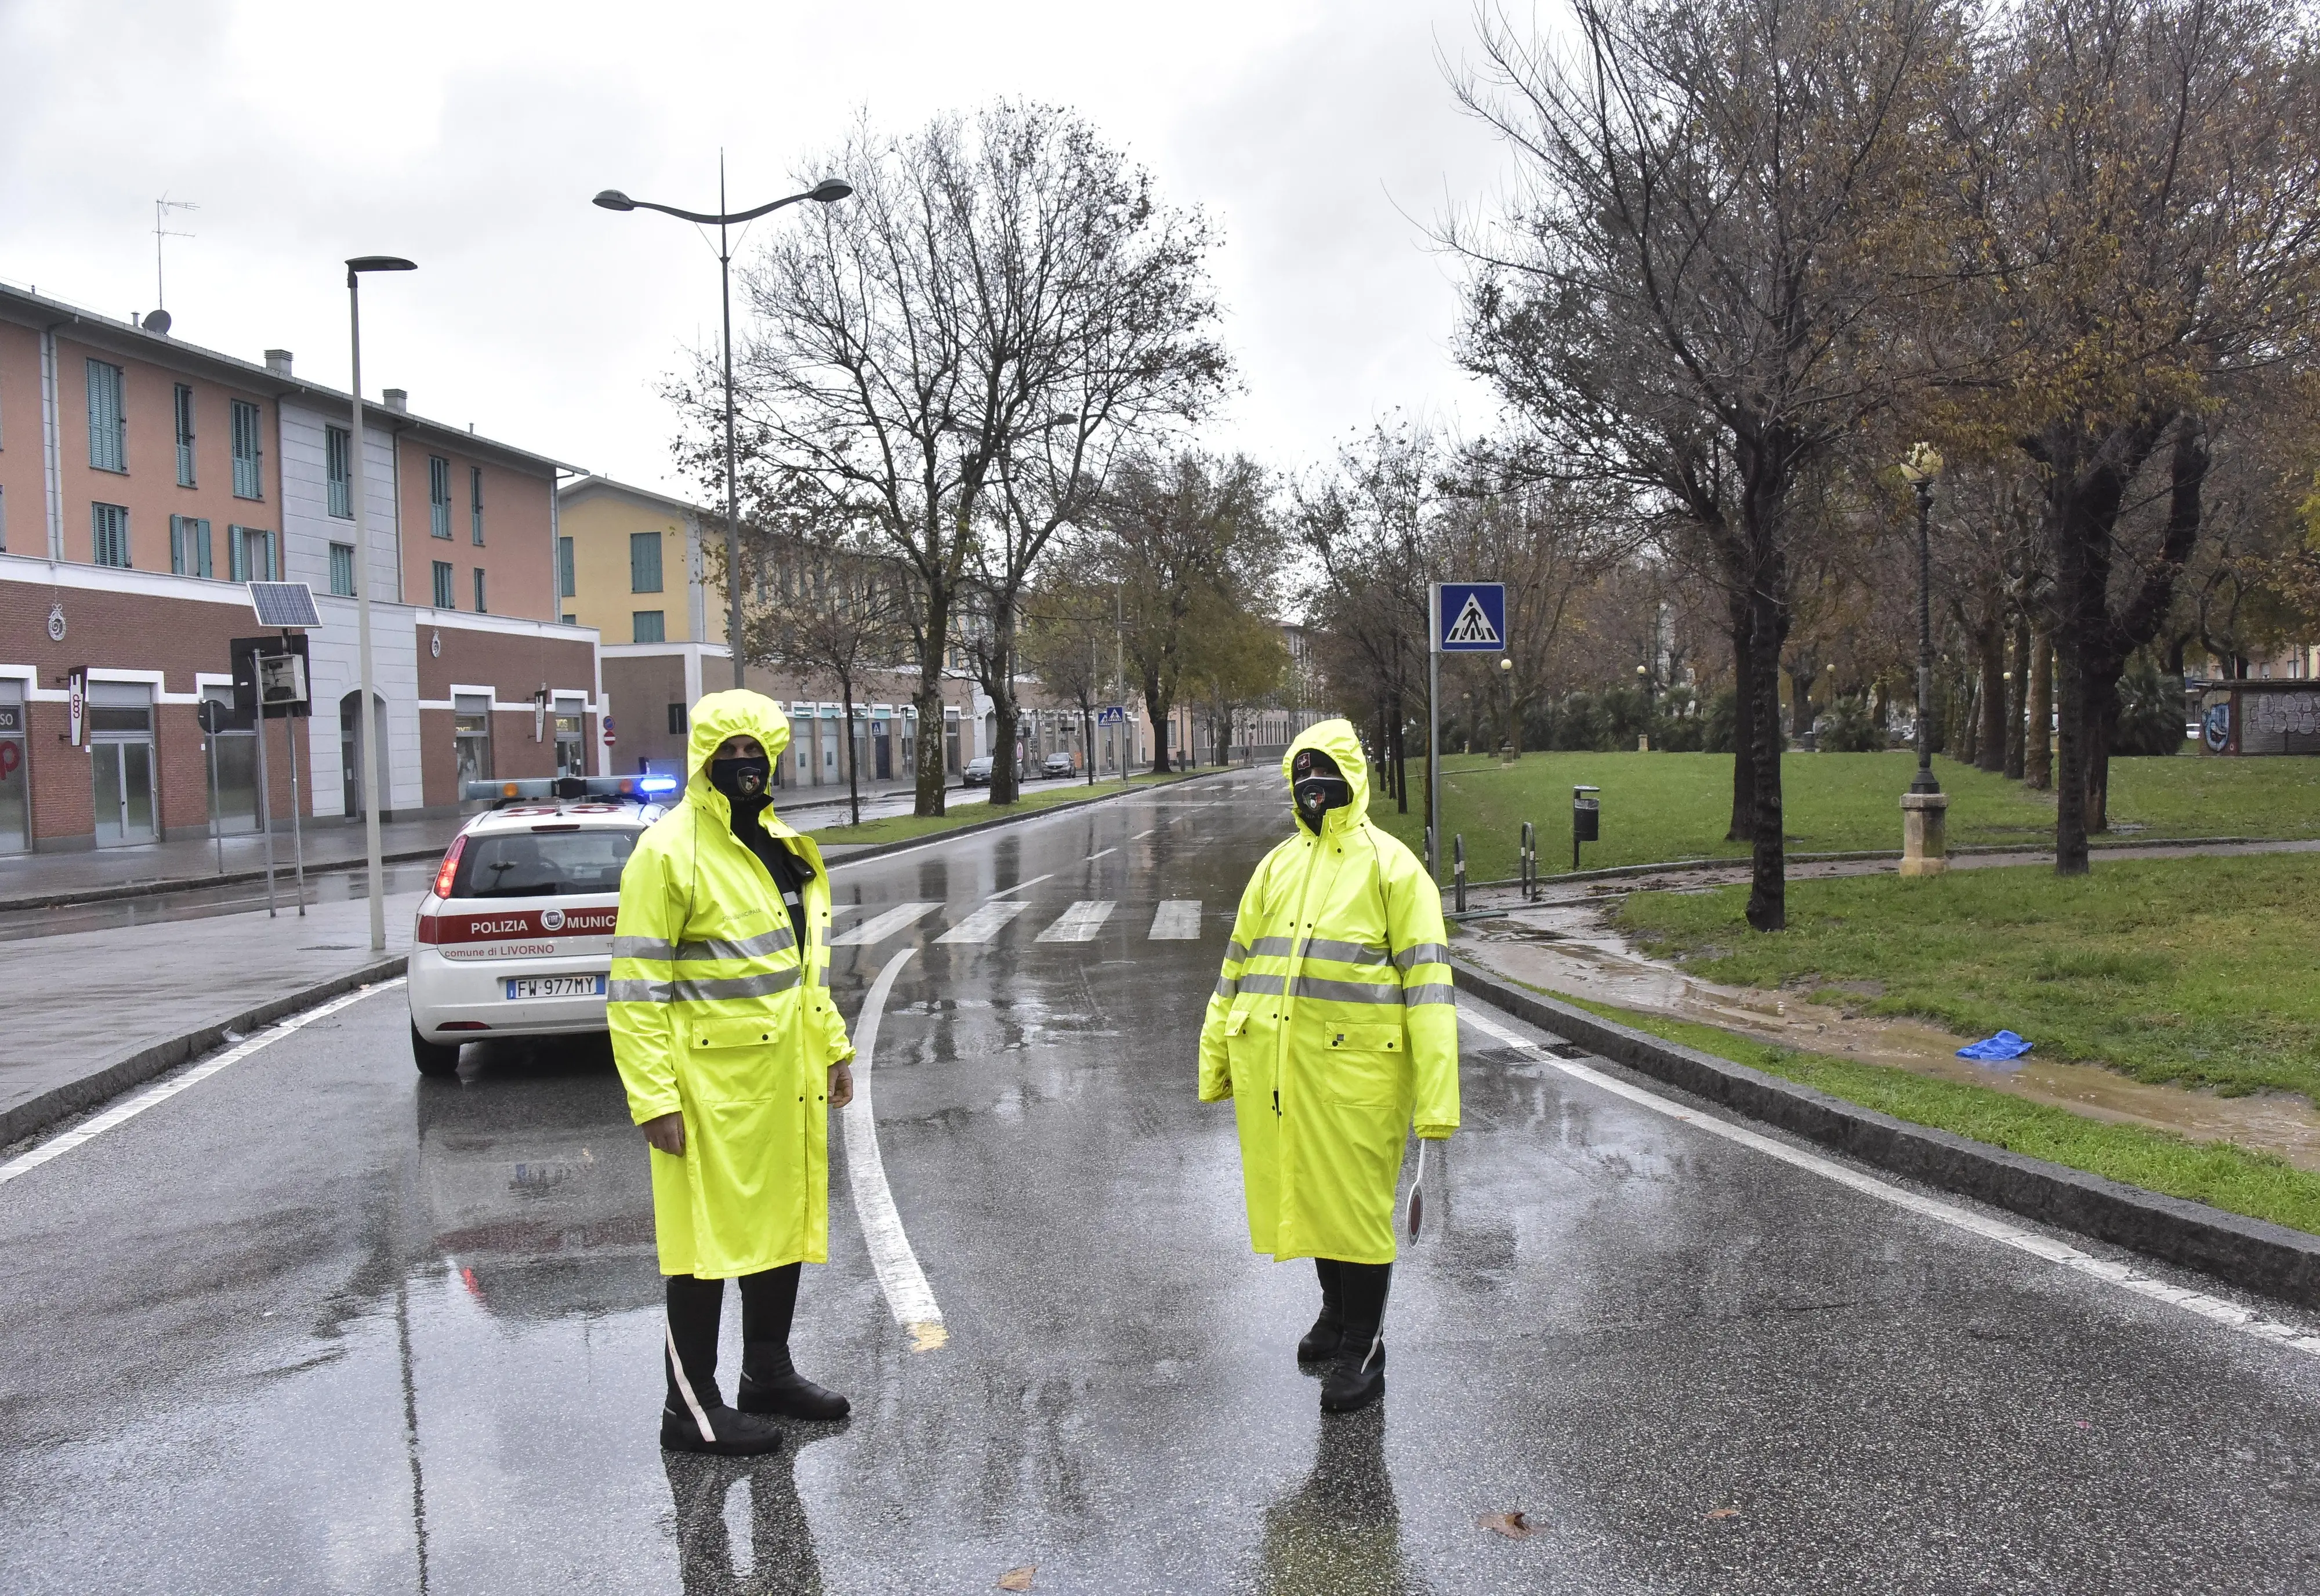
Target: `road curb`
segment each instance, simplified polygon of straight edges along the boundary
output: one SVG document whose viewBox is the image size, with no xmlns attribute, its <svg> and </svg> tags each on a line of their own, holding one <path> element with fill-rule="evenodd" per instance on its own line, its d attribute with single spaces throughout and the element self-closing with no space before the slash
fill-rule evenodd
<svg viewBox="0 0 2320 1596">
<path fill-rule="evenodd" d="M 0 913 L 57 907 L 68 907 L 264 881 L 267 873 L 261 867 L 199 876 L 166 877 L 150 881 L 0 898 Z M 367 858 L 309 861 L 304 869 L 307 876 L 366 869 Z M 382 855 L 382 866 L 440 860 L 449 842 L 438 847 Z M 291 866 L 277 866 L 274 873 L 278 884 L 295 894 L 295 876 Z"/>
<path fill-rule="evenodd" d="M 1137 793 L 1162 791 L 1178 785 L 1228 774 L 1239 766 L 1174 775 L 1169 780 L 1119 789 L 1093 797 L 967 823 L 961 826 L 883 844 L 866 845 L 827 862 L 832 871 L 859 861 L 865 862 L 913 848 L 947 841 L 987 830 L 1070 812 Z"/>
<path fill-rule="evenodd" d="M 360 986 L 371 984 L 404 974 L 407 957 L 397 956 L 337 975 L 259 1004 L 222 1020 L 142 1047 L 97 1065 L 90 1073 L 0 1112 L 0 1147 L 13 1143 L 225 1044 L 229 1030 L 240 1036 Z"/>
<path fill-rule="evenodd" d="M 2320 1307 L 2320 1237 L 2140 1188 L 1899 1120 L 1759 1071 L 1647 1035 L 1454 961 L 1454 983 L 1462 990 L 1619 1065 L 1883 1169 L 2045 1223 L 2213 1276 L 2226 1283 L 2305 1307 Z"/>
</svg>

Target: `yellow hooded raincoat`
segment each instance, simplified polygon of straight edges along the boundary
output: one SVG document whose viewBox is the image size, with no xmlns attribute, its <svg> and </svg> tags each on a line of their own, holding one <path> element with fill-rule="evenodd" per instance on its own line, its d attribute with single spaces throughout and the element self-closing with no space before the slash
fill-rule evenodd
<svg viewBox="0 0 2320 1596">
<path fill-rule="evenodd" d="M 788 913 L 765 866 L 731 832 L 730 802 L 708 784 L 707 766 L 717 747 L 737 733 L 755 737 L 777 766 L 789 739 L 788 721 L 768 698 L 737 689 L 706 694 L 692 711 L 684 798 L 642 837 L 623 871 L 607 1005 L 615 1056 L 638 1124 L 681 1109 L 687 1134 L 683 1156 L 650 1151 L 657 1247 L 663 1274 L 734 1277 L 800 1261 L 826 1262 L 828 1227 L 826 1069 L 854 1053 L 827 987 L 831 894 L 817 847 L 766 811 L 760 823 L 812 867 L 803 902 L 809 945 L 801 957 Z"/>
<path fill-rule="evenodd" d="M 1407 848 L 1365 820 L 1369 791 L 1365 759 L 1351 723 L 1338 719 L 1314 725 L 1293 743 L 1282 770 L 1308 746 L 1328 753 L 1352 788 L 1351 803 L 1327 812 L 1319 838 L 1302 827 L 1264 857 L 1244 892 L 1219 984 L 1209 1003 L 1201 1041 L 1200 1098 L 1235 1101 L 1252 1246 L 1280 1259 L 1316 1256 L 1370 1264 L 1394 1259 L 1394 1199 L 1408 1128 L 1423 1138 L 1446 1138 L 1459 1124 L 1455 1014 L 1438 891 Z"/>
</svg>

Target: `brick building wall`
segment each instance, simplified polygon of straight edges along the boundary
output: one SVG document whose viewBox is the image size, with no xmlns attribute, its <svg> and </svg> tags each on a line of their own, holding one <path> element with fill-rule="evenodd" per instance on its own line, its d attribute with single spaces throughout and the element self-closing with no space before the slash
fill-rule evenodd
<svg viewBox="0 0 2320 1596">
<path fill-rule="evenodd" d="M 492 694 L 492 768 L 494 778 L 518 779 L 556 775 L 553 714 L 535 742 L 532 694 L 544 685 L 554 697 L 575 696 L 595 702 L 595 656 L 592 643 L 539 633 L 476 630 L 447 622 L 444 616 L 422 612 L 418 621 L 421 644 L 417 656 L 424 803 L 431 808 L 458 803 L 455 720 L 457 694 L 487 688 Z M 583 713 L 583 742 L 593 771 L 601 728 L 597 714 Z"/>
</svg>

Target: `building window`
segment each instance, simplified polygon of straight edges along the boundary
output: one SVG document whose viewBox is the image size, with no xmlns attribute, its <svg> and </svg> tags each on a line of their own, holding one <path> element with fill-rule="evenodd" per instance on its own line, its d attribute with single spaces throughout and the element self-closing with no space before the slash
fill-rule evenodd
<svg viewBox="0 0 2320 1596">
<path fill-rule="evenodd" d="M 667 726 L 669 734 L 673 736 L 684 736 L 688 730 L 687 706 L 681 703 L 672 703 L 667 705 Z"/>
<path fill-rule="evenodd" d="M 472 545 L 482 548 L 485 544 L 484 514 L 483 474 L 479 467 L 470 467 L 470 512 Z"/>
<path fill-rule="evenodd" d="M 567 612 L 561 615 L 561 624 L 569 627 L 578 625 L 576 615 Z M 0 544 L 0 548 L 5 548 L 5 544 Z"/>
<path fill-rule="evenodd" d="M 430 457 L 429 472 L 430 532 L 433 537 L 447 540 L 451 537 L 451 521 L 450 468 L 449 461 L 440 457 Z"/>
<path fill-rule="evenodd" d="M 126 568 L 131 565 L 128 529 L 129 511 L 123 506 L 97 503 L 92 504 L 94 561 L 97 565 Z"/>
<path fill-rule="evenodd" d="M 472 571 L 474 596 L 474 610 L 480 614 L 487 611 L 485 573 L 483 568 L 476 568 Z"/>
<path fill-rule="evenodd" d="M 348 429 L 326 425 L 327 513 L 332 517 L 351 519 L 353 514 L 351 494 L 350 434 Z"/>
<path fill-rule="evenodd" d="M 632 612 L 632 641 L 639 643 L 657 643 L 665 641 L 665 612 L 656 611 Z"/>
<path fill-rule="evenodd" d="M 466 796 L 465 783 L 492 779 L 491 698 L 481 694 L 458 694 L 454 702 L 455 748 L 461 798 Z"/>
<path fill-rule="evenodd" d="M 454 591 L 454 567 L 449 562 L 435 561 L 432 565 L 432 602 L 435 608 L 448 610 L 455 608 Z"/>
<path fill-rule="evenodd" d="M 258 404 L 233 400 L 230 414 L 233 474 L 232 493 L 237 497 L 262 501 L 262 470 L 263 454 L 260 428 L 261 415 Z"/>
<path fill-rule="evenodd" d="M 662 538 L 657 531 L 630 535 L 631 590 L 635 593 L 658 593 L 663 591 L 662 558 Z"/>
<path fill-rule="evenodd" d="M 206 578 L 213 577 L 211 527 L 208 519 L 174 515 L 171 519 L 171 567 L 174 574 Z"/>
<path fill-rule="evenodd" d="M 86 361 L 90 467 L 124 474 L 126 470 L 123 376 L 121 367 L 92 358 Z"/>
<path fill-rule="evenodd" d="M 355 548 L 350 544 L 332 542 L 329 545 L 329 569 L 330 591 L 334 595 L 351 598 L 356 595 Z"/>
<path fill-rule="evenodd" d="M 174 411 L 177 461 L 177 478 L 179 485 L 189 487 L 196 485 L 195 448 L 194 393 L 190 386 L 181 384 L 176 385 Z"/>
<path fill-rule="evenodd" d="M 568 536 L 560 536 L 557 540 L 558 596 L 567 598 L 576 596 L 574 540 Z"/>
<path fill-rule="evenodd" d="M 238 582 L 278 580 L 274 535 L 270 530 L 230 525 L 227 541 L 231 580 Z"/>
</svg>

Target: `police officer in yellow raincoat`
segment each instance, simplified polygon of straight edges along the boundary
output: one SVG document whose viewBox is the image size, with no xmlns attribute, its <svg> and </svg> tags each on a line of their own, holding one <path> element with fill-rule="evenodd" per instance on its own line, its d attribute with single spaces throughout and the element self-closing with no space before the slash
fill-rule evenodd
<svg viewBox="0 0 2320 1596">
<path fill-rule="evenodd" d="M 816 845 L 776 819 L 769 807 L 773 765 L 789 743 L 787 718 L 764 695 L 738 690 L 707 694 L 692 711 L 684 797 L 640 839 L 623 871 L 607 1005 L 614 1052 L 633 1115 L 649 1139 L 657 1247 L 667 1292 L 664 1447 L 742 1455 L 776 1449 L 781 1437 L 769 1415 L 830 1420 L 847 1414 L 847 1401 L 796 1373 L 787 1348 L 802 1263 L 827 1261 L 829 1109 L 850 1101 L 852 1047 L 826 988 L 831 893 Z M 725 1279 L 740 1280 L 744 1352 L 735 1406 L 723 1405 L 715 1381 L 719 1321 Z"/>
<path fill-rule="evenodd" d="M 1409 1128 L 1426 1139 L 1447 1138 L 1459 1125 L 1455 1011 L 1438 890 L 1404 845 L 1366 821 L 1368 785 L 1364 755 L 1351 723 L 1332 719 L 1303 732 L 1284 759 L 1299 830 L 1261 862 L 1245 893 L 1201 1038 L 1200 1098 L 1235 1102 L 1252 1246 L 1279 1260 L 1313 1257 L 1322 1289 L 1321 1313 L 1297 1349 L 1300 1363 L 1328 1365 L 1320 1404 L 1333 1412 L 1361 1409 L 1383 1392 L 1382 1319 L 1394 1256 L 1394 1198 Z"/>
</svg>

